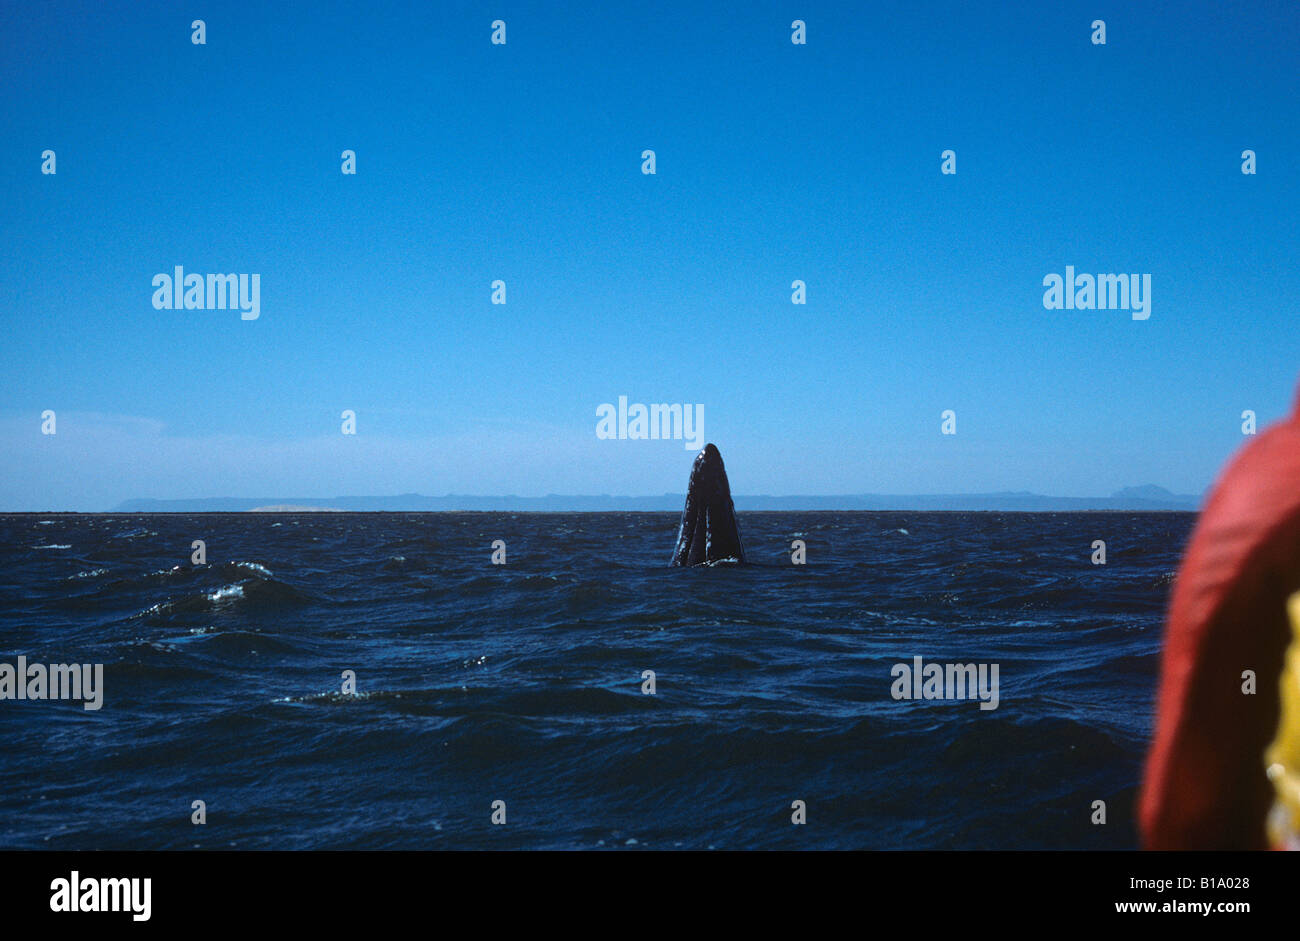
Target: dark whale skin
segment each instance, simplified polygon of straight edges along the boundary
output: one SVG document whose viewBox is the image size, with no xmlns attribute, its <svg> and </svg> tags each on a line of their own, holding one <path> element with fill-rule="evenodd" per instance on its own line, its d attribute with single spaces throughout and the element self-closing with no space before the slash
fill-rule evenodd
<svg viewBox="0 0 1300 941">
<path fill-rule="evenodd" d="M 686 499 L 671 566 L 689 566 L 719 562 L 723 560 L 745 561 L 744 554 L 725 467 L 718 449 L 710 442 L 696 457 L 691 470 Z"/>
</svg>

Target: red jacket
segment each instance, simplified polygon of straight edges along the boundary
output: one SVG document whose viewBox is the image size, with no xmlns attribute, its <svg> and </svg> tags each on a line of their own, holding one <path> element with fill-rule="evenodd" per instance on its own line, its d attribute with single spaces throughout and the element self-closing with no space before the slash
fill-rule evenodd
<svg viewBox="0 0 1300 941">
<path fill-rule="evenodd" d="M 1279 717 L 1278 681 L 1290 632 L 1284 602 L 1300 585 L 1300 399 L 1292 416 L 1262 432 L 1239 451 L 1219 478 L 1199 518 L 1174 584 L 1164 644 L 1155 736 L 1148 757 L 1138 810 L 1143 844 L 1148 849 L 1267 849 L 1263 824 L 1274 794 L 1265 774 L 1263 752 L 1276 733 Z M 1243 671 L 1255 671 L 1256 694 L 1243 694 Z"/>
</svg>

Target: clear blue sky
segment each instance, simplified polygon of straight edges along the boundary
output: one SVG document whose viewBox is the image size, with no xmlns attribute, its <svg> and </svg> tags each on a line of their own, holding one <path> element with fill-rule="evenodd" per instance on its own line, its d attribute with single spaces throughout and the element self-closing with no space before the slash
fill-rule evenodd
<svg viewBox="0 0 1300 941">
<path fill-rule="evenodd" d="M 126 498 L 424 493 L 662 493 L 684 489 L 691 456 L 678 441 L 597 441 L 595 407 L 613 401 L 703 403 L 706 437 L 721 447 L 737 494 L 940 493 L 1005 490 L 1088 496 L 1147 482 L 1199 493 L 1242 440 L 1239 413 L 1254 408 L 1262 426 L 1289 411 L 1300 366 L 1297 163 L 1300 152 L 1300 7 L 1295 3 L 936 2 L 862 3 L 307 3 L 296 10 L 209 1 L 181 9 L 172 3 L 4 4 L 0 9 L 0 217 L 4 368 L 0 375 L 0 509 L 106 509 Z M 1065 269 L 1152 274 L 1152 317 L 1140 323 L 1122 311 L 1045 311 L 1042 278 Z M 261 318 L 247 322 L 231 311 L 153 309 L 151 278 L 178 265 L 190 272 L 260 273 Z M 940 151 L 957 151 L 957 175 L 940 175 Z M 340 435 L 342 410 L 357 411 L 358 435 Z M 957 411 L 958 435 L 940 435 L 942 410 Z M 794 278 L 808 282 L 807 306 L 789 303 Z M 792 19 L 807 21 L 807 46 L 790 44 Z M 489 284 L 506 280 L 508 304 L 491 306 Z M 358 175 L 340 174 L 342 150 L 357 151 Z M 507 45 L 489 44 L 493 19 L 507 21 Z M 191 19 L 206 20 L 207 45 L 190 43 Z M 1240 173 L 1242 150 L 1257 151 L 1258 175 Z M 657 176 L 641 175 L 642 150 L 657 151 Z M 40 174 L 42 150 L 57 152 L 57 175 Z M 56 410 L 57 435 L 39 433 L 43 410 Z M 1095 18 L 1107 21 L 1107 45 L 1089 42 Z"/>
</svg>

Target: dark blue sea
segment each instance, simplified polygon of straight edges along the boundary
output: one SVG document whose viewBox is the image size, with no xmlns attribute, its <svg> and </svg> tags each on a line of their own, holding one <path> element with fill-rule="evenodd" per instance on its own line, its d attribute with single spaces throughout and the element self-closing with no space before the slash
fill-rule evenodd
<svg viewBox="0 0 1300 941">
<path fill-rule="evenodd" d="M 670 569 L 676 514 L 303 513 L 0 516 L 0 662 L 104 663 L 104 706 L 92 712 L 71 701 L 0 701 L 0 847 L 49 849 L 240 848 L 295 849 L 846 849 L 1127 848 L 1136 845 L 1133 806 L 1151 723 L 1163 615 L 1191 513 L 740 513 L 749 566 Z M 892 699 L 891 667 L 918 657 L 939 662 L 999 664 L 1001 701 L 994 711 L 970 701 Z M 187 569 L 194 539 L 206 541 L 207 564 Z M 807 542 L 807 565 L 789 564 L 792 540 Z M 1091 564 L 1092 540 L 1106 540 L 1107 565 Z M 490 564 L 495 539 L 505 540 L 507 565 Z M 1093 801 L 1107 802 L 1107 824 L 1091 824 Z M 356 671 L 357 694 L 342 694 L 342 671 Z M 207 824 L 191 823 L 193 801 L 206 802 Z M 805 802 L 807 824 L 792 824 L 793 801 Z M 505 801 L 505 825 L 491 823 L 493 801 Z M 655 695 L 642 693 L 644 670 L 656 673 Z"/>
</svg>

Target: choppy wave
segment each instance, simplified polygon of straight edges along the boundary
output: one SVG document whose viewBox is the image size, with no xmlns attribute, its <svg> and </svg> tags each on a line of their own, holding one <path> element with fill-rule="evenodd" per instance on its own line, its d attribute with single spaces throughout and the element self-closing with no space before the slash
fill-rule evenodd
<svg viewBox="0 0 1300 941">
<path fill-rule="evenodd" d="M 320 514 L 270 524 L 248 513 L 134 517 L 81 515 L 44 521 L 37 541 L 29 517 L 3 517 L 0 648 L 55 662 L 104 662 L 105 707 L 93 715 L 77 708 L 0 710 L 7 759 L 0 767 L 0 846 L 114 848 L 213 846 L 323 848 L 625 847 L 746 848 L 1114 848 L 1134 845 L 1130 814 L 1093 828 L 1079 811 L 1099 796 L 1130 806 L 1147 737 L 1164 608 L 1192 516 L 1179 514 L 741 513 L 749 565 L 687 571 L 666 569 L 678 514 Z M 890 667 L 913 659 L 1001 664 L 1000 707 L 982 712 L 974 702 L 894 701 Z M 197 836 L 172 818 L 196 793 L 223 811 Z M 519 813 L 508 837 L 481 825 L 479 810 L 502 794 Z M 1092 538 L 1106 538 L 1113 561 L 1102 568 L 1087 561 Z M 790 827 L 788 807 L 803 798 L 817 826 Z M 808 542 L 808 565 L 790 565 L 790 539 Z M 509 564 L 491 565 L 493 539 L 509 542 Z M 208 564 L 190 563 L 192 539 L 206 539 Z"/>
</svg>

